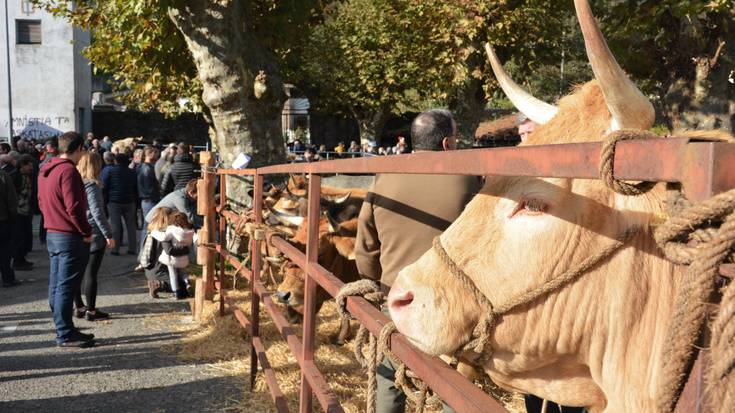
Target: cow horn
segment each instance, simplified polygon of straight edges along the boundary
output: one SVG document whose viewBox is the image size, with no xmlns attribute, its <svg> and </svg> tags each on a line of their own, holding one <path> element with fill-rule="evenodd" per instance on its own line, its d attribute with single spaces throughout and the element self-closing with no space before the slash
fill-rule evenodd
<svg viewBox="0 0 735 413">
<path fill-rule="evenodd" d="M 612 116 L 610 130 L 617 130 L 626 128 L 649 129 L 653 124 L 655 117 L 655 112 L 651 103 L 628 77 L 616 61 L 607 44 L 592 13 L 589 3 L 585 0 L 575 0 L 574 4 L 584 39 L 588 58 L 595 76 L 601 88 L 608 108 Z"/>
<path fill-rule="evenodd" d="M 304 220 L 304 217 L 288 215 L 276 210 L 271 210 L 271 215 L 284 225 L 291 226 L 300 227 Z"/>
<path fill-rule="evenodd" d="M 290 197 L 296 198 L 297 196 L 291 192 L 290 187 L 291 186 L 287 184 L 285 188 L 285 190 Z"/>
<path fill-rule="evenodd" d="M 490 44 L 486 42 L 485 46 L 486 52 L 496 78 L 501 88 L 517 109 L 530 119 L 539 124 L 544 124 L 554 117 L 558 111 L 557 107 L 542 101 L 534 97 L 523 89 L 513 81 L 504 69 L 502 65 Z"/>
<path fill-rule="evenodd" d="M 351 194 L 351 192 L 347 192 L 346 194 L 339 196 L 326 196 L 325 198 L 332 203 L 336 205 L 339 205 L 344 203 L 350 198 Z"/>
</svg>

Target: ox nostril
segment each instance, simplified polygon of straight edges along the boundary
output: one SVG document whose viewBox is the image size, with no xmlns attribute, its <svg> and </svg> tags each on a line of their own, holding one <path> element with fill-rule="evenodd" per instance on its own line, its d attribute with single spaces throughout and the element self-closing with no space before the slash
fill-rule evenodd
<svg viewBox="0 0 735 413">
<path fill-rule="evenodd" d="M 289 301 L 291 294 L 290 292 L 285 292 L 277 291 L 277 293 L 276 294 L 280 301 L 281 301 L 285 303 Z"/>
<path fill-rule="evenodd" d="M 414 299 L 414 294 L 410 291 L 402 291 L 395 294 L 392 290 L 388 298 L 388 305 L 391 310 L 396 311 L 406 307 L 411 304 Z"/>
</svg>

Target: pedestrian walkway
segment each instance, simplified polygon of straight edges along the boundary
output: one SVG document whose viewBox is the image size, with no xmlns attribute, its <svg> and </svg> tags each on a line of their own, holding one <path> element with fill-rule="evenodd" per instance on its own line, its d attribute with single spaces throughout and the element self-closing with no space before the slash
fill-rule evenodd
<svg viewBox="0 0 735 413">
<path fill-rule="evenodd" d="M 152 299 L 148 297 L 143 274 L 132 273 L 136 258 L 129 256 L 106 256 L 100 271 L 98 307 L 112 316 L 109 320 L 93 322 L 75 319 L 75 323 L 84 333 L 95 333 L 97 346 L 90 349 L 60 349 L 55 347 L 54 338 L 55 334 L 47 301 L 48 277 L 48 257 L 42 248 L 36 247 L 28 258 L 36 263 L 34 271 L 15 273 L 22 284 L 11 288 L 0 288 L 0 412 L 73 412 L 77 411 L 106 412 L 194 412 L 221 411 L 226 408 L 221 400 L 231 403 L 242 393 L 240 381 L 224 372 L 203 365 L 178 360 L 171 348 L 181 334 L 176 328 L 190 319 L 188 302 L 169 299 Z"/>
</svg>

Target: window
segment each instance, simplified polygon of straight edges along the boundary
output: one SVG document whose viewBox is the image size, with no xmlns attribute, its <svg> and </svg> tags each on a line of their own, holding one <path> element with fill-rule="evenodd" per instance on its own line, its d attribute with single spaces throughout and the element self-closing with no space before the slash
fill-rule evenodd
<svg viewBox="0 0 735 413">
<path fill-rule="evenodd" d="M 16 20 L 16 44 L 41 44 L 42 37 L 41 26 L 41 20 Z"/>
</svg>

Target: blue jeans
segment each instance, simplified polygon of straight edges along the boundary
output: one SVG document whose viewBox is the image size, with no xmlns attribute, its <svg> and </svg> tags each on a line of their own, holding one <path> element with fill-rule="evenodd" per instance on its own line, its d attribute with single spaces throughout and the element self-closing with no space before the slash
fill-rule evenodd
<svg viewBox="0 0 735 413">
<path fill-rule="evenodd" d="M 50 261 L 50 270 L 48 299 L 57 333 L 56 341 L 61 344 L 75 329 L 72 317 L 74 296 L 80 286 L 89 257 L 89 244 L 85 243 L 81 235 L 52 232 L 48 232 L 46 237 Z"/>
<path fill-rule="evenodd" d="M 143 199 L 141 202 L 141 208 L 143 219 L 143 226 L 141 229 L 138 252 L 142 250 L 147 234 L 147 230 L 148 222 L 144 219 L 157 203 L 151 200 L 147 199 Z"/>
</svg>

